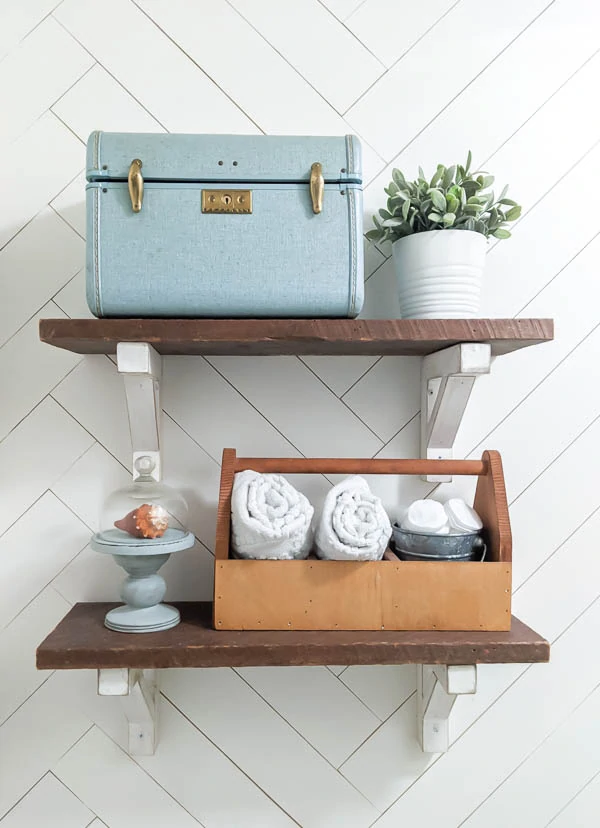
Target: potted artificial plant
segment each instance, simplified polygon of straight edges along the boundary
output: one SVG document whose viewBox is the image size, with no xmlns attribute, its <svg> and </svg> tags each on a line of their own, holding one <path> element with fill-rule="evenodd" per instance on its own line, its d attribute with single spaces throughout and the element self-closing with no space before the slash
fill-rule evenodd
<svg viewBox="0 0 600 828">
<path fill-rule="evenodd" d="M 506 197 L 506 186 L 497 200 L 490 188 L 495 178 L 482 171 L 471 172 L 471 151 L 465 165 L 439 166 L 429 181 L 420 167 L 418 180 L 408 182 L 399 170 L 393 169 L 393 179 L 385 190 L 388 196 L 387 209 L 379 209 L 379 216 L 372 216 L 376 227 L 365 234 L 372 243 L 390 241 L 398 282 L 402 318 L 456 318 L 475 317 L 479 312 L 482 277 L 488 238 L 506 239 L 511 235 L 505 226 L 520 216 L 521 208 L 516 202 Z"/>
</svg>

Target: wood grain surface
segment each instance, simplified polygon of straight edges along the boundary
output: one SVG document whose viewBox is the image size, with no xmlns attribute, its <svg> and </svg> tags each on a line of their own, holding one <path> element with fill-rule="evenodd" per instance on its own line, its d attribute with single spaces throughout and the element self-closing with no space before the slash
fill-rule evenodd
<svg viewBox="0 0 600 828">
<path fill-rule="evenodd" d="M 510 563 L 490 562 L 350 561 L 303 560 L 299 561 L 263 560 L 216 560 L 215 565 L 215 627 L 220 630 L 396 630 L 506 630 L 510 629 L 511 582 L 512 568 Z"/>
<path fill-rule="evenodd" d="M 498 451 L 486 451 L 479 461 L 460 460 L 309 458 L 237 458 L 235 449 L 224 449 L 223 456 L 216 535 L 214 595 L 214 625 L 219 630 L 454 630 L 510 630 L 512 573 L 511 558 L 511 532 L 501 459 Z M 389 560 L 368 562 L 308 560 L 290 561 L 264 560 L 232 560 L 230 554 L 230 528 L 231 494 L 235 472 L 246 469 L 287 474 L 297 473 L 368 474 L 444 474 L 474 475 L 478 478 L 475 501 L 483 518 L 488 548 L 485 562 L 404 562 Z"/>
<path fill-rule="evenodd" d="M 440 460 L 365 458 L 263 458 L 243 457 L 235 458 L 235 472 L 251 469 L 263 473 L 298 474 L 325 474 L 329 473 L 344 474 L 379 474 L 412 475 L 440 474 L 472 476 L 485 475 L 488 471 L 488 464 L 482 460 Z M 226 459 L 225 452 L 234 451 L 227 448 L 223 455 L 223 464 Z M 232 456 L 227 454 L 228 459 Z"/>
<path fill-rule="evenodd" d="M 549 643 L 515 617 L 510 632 L 297 632 L 235 632 L 215 631 L 212 627 L 212 603 L 176 603 L 181 612 L 182 622 L 171 630 L 140 635 L 114 632 L 104 628 L 103 621 L 106 613 L 115 603 L 77 603 L 37 649 L 37 668 L 42 669 L 89 669 L 115 667 L 145 668 L 286 665 L 439 663 L 449 664 L 545 662 L 549 660 Z"/>
<path fill-rule="evenodd" d="M 161 354 L 246 355 L 276 355 L 289 354 L 312 355 L 340 354 L 353 355 L 424 355 L 461 342 L 491 342 L 493 356 L 551 340 L 553 336 L 553 322 L 549 319 L 509 319 L 393 320 L 309 319 L 41 319 L 39 328 L 41 341 L 82 354 L 115 353 L 117 342 L 135 341 L 151 343 Z"/>
</svg>

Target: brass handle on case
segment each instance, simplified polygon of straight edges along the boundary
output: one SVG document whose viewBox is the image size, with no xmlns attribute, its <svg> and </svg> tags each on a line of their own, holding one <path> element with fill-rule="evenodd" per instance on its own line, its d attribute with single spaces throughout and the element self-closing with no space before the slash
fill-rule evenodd
<svg viewBox="0 0 600 828">
<path fill-rule="evenodd" d="M 312 202 L 312 207 L 315 214 L 321 213 L 323 208 L 324 182 L 321 163 L 316 162 L 311 165 L 310 184 L 310 191 Z"/>
<path fill-rule="evenodd" d="M 128 186 L 133 212 L 136 213 L 140 212 L 142 208 L 144 185 L 144 180 L 141 170 L 143 162 L 139 159 L 134 159 L 130 166 L 128 176 Z"/>
</svg>

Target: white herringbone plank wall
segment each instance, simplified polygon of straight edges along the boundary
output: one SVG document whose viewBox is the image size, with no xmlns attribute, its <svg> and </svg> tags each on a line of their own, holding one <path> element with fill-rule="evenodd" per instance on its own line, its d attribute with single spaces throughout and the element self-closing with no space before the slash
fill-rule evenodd
<svg viewBox="0 0 600 828">
<path fill-rule="evenodd" d="M 0 7 L 1 168 L 0 173 L 0 463 L 3 479 L 0 516 L 0 821 L 2 828 L 188 828 L 359 828 L 421 825 L 425 828 L 596 828 L 600 811 L 600 555 L 600 493 L 596 473 L 600 435 L 600 393 L 596 378 L 600 340 L 598 181 L 600 177 L 600 7 L 592 0 L 428 0 L 195 0 L 2 0 Z M 459 455 L 476 457 L 483 448 L 498 448 L 504 455 L 515 542 L 515 612 L 553 641 L 551 665 L 499 665 L 482 668 L 479 693 L 456 702 L 451 749 L 443 755 L 422 755 L 415 740 L 415 677 L 412 667 L 264 668 L 166 671 L 161 702 L 161 740 L 156 756 L 133 759 L 124 752 L 125 725 L 118 705 L 96 695 L 92 672 L 35 672 L 34 647 L 77 600 L 114 600 L 121 575 L 87 546 L 102 497 L 128 479 L 130 448 L 121 382 L 111 358 L 79 356 L 43 346 L 36 337 L 39 317 L 88 316 L 84 295 L 84 144 L 90 130 L 329 134 L 357 132 L 365 144 L 365 215 L 379 206 L 391 169 L 459 162 L 469 149 L 526 207 L 510 241 L 490 246 L 483 315 L 555 317 L 556 341 L 506 357 L 478 382 L 456 447 Z M 165 566 L 170 598 L 209 599 L 220 454 L 225 445 L 255 455 L 417 456 L 418 360 L 411 358 L 171 358 L 165 359 L 164 426 L 165 479 L 183 490 L 190 503 L 196 547 Z M 366 317 L 388 317 L 397 307 L 389 252 L 366 249 Z M 399 502 L 431 490 L 419 480 L 373 479 L 392 512 Z M 323 479 L 307 483 L 315 502 L 326 492 Z M 459 480 L 451 491 L 469 491 Z"/>
</svg>

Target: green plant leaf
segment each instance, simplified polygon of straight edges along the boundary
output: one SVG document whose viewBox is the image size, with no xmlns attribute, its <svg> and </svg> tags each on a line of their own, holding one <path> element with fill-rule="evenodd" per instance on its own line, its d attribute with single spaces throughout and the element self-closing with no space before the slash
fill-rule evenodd
<svg viewBox="0 0 600 828">
<path fill-rule="evenodd" d="M 365 235 L 368 240 L 372 242 L 373 242 L 377 241 L 381 239 L 381 231 L 380 231 L 376 229 L 375 230 L 371 230 L 367 231 Z"/>
<path fill-rule="evenodd" d="M 384 190 L 387 196 L 387 209 L 380 209 L 373 219 L 375 228 L 367 238 L 374 241 L 393 241 L 407 235 L 433 229 L 452 228 L 471 230 L 482 234 L 486 237 L 493 235 L 498 238 L 508 237 L 504 228 L 507 222 L 516 220 L 521 214 L 521 205 L 506 197 L 507 187 L 503 188 L 497 202 L 492 187 L 495 177 L 482 170 L 471 172 L 472 154 L 469 149 L 465 166 L 458 164 L 448 167 L 438 164 L 428 183 L 423 169 L 418 167 L 418 177 L 409 182 L 398 168 L 392 171 L 392 180 Z"/>
<path fill-rule="evenodd" d="M 443 193 L 438 189 L 429 189 L 429 195 L 434 207 L 439 211 L 446 211 L 446 200 Z"/>
<path fill-rule="evenodd" d="M 467 179 L 462 183 L 462 187 L 468 199 L 473 196 L 481 189 L 480 185 L 476 180 L 472 179 Z"/>
<path fill-rule="evenodd" d="M 433 176 L 430 182 L 430 187 L 435 187 L 442 177 L 446 169 L 444 165 L 438 164 L 436 171 Z"/>
<path fill-rule="evenodd" d="M 510 222 L 515 220 L 519 218 L 521 214 L 522 209 L 520 205 L 516 205 L 506 212 L 505 216 L 505 220 Z"/>
<path fill-rule="evenodd" d="M 488 197 L 482 196 L 482 199 L 486 199 L 483 201 L 485 209 L 488 209 L 492 207 L 492 206 L 495 202 L 495 196 L 492 190 L 487 196 Z"/>
<path fill-rule="evenodd" d="M 457 213 L 460 206 L 460 202 L 458 198 L 451 193 L 446 194 L 446 208 L 447 212 L 452 213 Z"/>
<path fill-rule="evenodd" d="M 441 188 L 446 189 L 452 184 L 456 171 L 456 165 L 447 168 L 442 178 L 441 183 Z"/>
<path fill-rule="evenodd" d="M 402 172 L 395 168 L 392 171 L 392 177 L 394 182 L 400 187 L 406 187 L 407 182 Z"/>
<path fill-rule="evenodd" d="M 480 175 L 476 178 L 480 183 L 482 189 L 486 189 L 493 184 L 495 179 L 494 176 L 488 175 Z"/>
<path fill-rule="evenodd" d="M 494 231 L 492 235 L 496 238 L 501 239 L 507 239 L 511 237 L 511 233 L 507 230 L 502 228 L 499 228 Z"/>
</svg>

